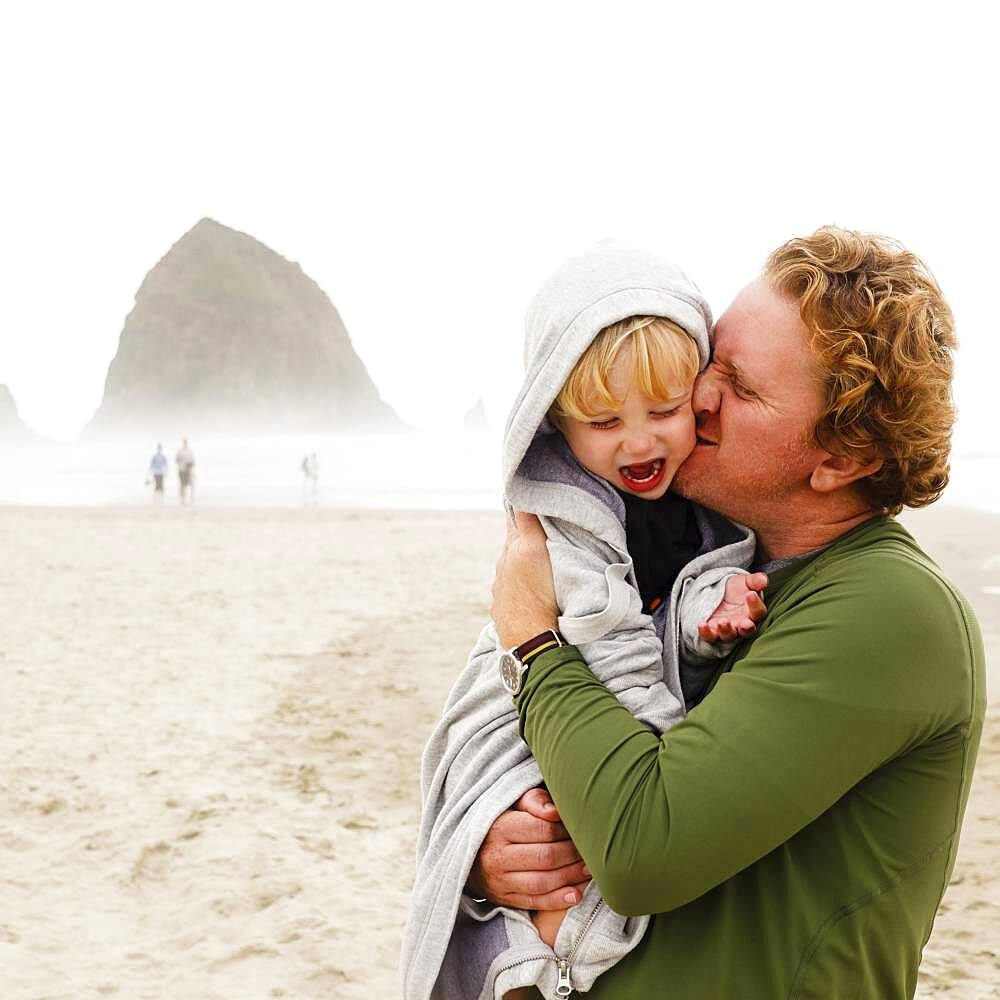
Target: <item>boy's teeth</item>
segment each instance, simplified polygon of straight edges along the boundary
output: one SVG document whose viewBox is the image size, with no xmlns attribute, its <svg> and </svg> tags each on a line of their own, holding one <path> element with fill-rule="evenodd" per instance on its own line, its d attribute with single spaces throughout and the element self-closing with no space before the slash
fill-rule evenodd
<svg viewBox="0 0 1000 1000">
<path fill-rule="evenodd" d="M 662 464 L 662 460 L 655 460 L 652 462 L 644 463 L 640 465 L 635 465 L 623 467 L 623 471 L 627 478 L 635 482 L 640 482 L 652 478 L 658 473 Z"/>
</svg>

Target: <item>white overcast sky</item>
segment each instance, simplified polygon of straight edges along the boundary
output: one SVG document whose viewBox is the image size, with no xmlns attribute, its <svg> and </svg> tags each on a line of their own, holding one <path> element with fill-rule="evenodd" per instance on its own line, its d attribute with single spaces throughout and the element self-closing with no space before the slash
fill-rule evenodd
<svg viewBox="0 0 1000 1000">
<path fill-rule="evenodd" d="M 702 4 L 545 2 L 352 4 L 279 2 L 42 3 L 7 6 L 0 22 L 0 86 L 3 96 L 0 382 L 10 385 L 25 421 L 43 433 L 71 439 L 96 408 L 124 321 L 144 274 L 203 215 L 250 234 L 300 265 L 331 296 L 384 398 L 418 427 L 454 426 L 480 395 L 499 423 L 519 380 L 523 312 L 537 285 L 560 260 L 609 234 L 672 257 L 702 286 L 718 315 L 775 244 L 827 222 L 892 234 L 928 260 L 956 310 L 962 344 L 958 389 L 964 447 L 991 447 L 996 405 L 997 331 L 997 70 L 992 26 L 972 3 Z"/>
</svg>

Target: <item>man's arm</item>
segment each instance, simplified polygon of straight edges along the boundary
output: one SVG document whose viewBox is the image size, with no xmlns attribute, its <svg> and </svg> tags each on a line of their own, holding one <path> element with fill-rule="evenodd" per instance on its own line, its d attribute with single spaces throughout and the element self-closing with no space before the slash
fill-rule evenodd
<svg viewBox="0 0 1000 1000">
<path fill-rule="evenodd" d="M 545 654 L 533 663 L 518 701 L 524 735 L 538 762 L 564 822 L 610 905 L 623 914 L 662 912 L 689 902 L 788 840 L 873 771 L 902 752 L 931 738 L 956 710 L 956 671 L 968 670 L 968 641 L 958 604 L 945 588 L 928 588 L 923 570 L 905 571 L 891 588 L 873 580 L 871 561 L 860 552 L 837 568 L 836 585 L 780 597 L 759 638 L 690 717 L 660 738 L 638 723 L 590 672 L 571 646 Z M 519 536 L 500 565 L 493 615 L 501 636 L 524 641 L 518 630 L 547 628 L 544 577 L 538 570 L 537 538 L 522 520 Z M 954 816 L 942 814 L 940 838 L 949 837 Z"/>
</svg>

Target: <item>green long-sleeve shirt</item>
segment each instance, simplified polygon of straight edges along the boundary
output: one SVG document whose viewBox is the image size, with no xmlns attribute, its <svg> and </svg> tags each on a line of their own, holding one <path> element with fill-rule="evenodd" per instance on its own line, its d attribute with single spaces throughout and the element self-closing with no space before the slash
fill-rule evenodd
<svg viewBox="0 0 1000 1000">
<path fill-rule="evenodd" d="M 532 665 L 518 703 L 522 729 L 566 826 L 610 906 L 622 914 L 655 914 L 642 944 L 597 981 L 589 996 L 596 1000 L 664 996 L 671 1000 L 912 997 L 921 953 L 954 860 L 985 710 L 984 653 L 978 626 L 966 601 L 897 522 L 880 517 L 849 532 L 813 558 L 774 572 L 766 595 L 770 611 L 754 640 L 742 643 L 722 666 L 710 693 L 682 722 L 659 738 L 639 722 L 595 679 L 572 646 L 544 654 Z"/>
</svg>

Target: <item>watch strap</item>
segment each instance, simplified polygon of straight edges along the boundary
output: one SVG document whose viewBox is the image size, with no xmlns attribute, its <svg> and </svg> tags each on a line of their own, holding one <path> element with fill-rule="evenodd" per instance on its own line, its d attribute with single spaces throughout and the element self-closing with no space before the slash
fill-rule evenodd
<svg viewBox="0 0 1000 1000">
<path fill-rule="evenodd" d="M 543 653 L 567 644 L 566 640 L 558 631 L 549 629 L 533 637 L 512 650 L 512 654 L 526 667 L 535 659 Z"/>
</svg>

